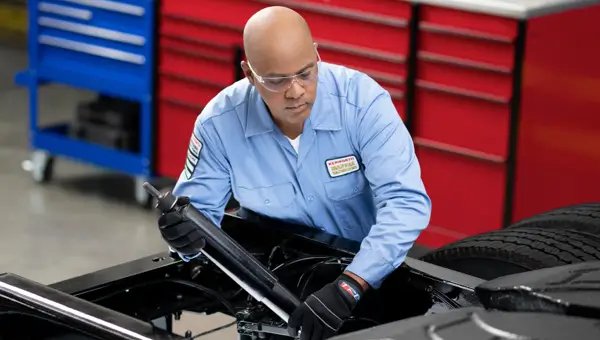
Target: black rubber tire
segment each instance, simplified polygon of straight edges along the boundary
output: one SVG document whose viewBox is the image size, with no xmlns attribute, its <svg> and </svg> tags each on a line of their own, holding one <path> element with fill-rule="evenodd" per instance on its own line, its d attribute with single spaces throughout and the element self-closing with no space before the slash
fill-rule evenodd
<svg viewBox="0 0 600 340">
<path fill-rule="evenodd" d="M 517 228 L 515 229 L 504 229 L 481 234 L 470 237 L 432 251 L 421 258 L 425 261 L 487 280 L 507 275 L 545 268 L 600 259 L 600 240 L 574 230 L 549 229 L 545 228 Z"/>
<path fill-rule="evenodd" d="M 522 220 L 510 226 L 509 228 L 548 228 L 565 230 L 566 229 L 574 230 L 600 238 L 600 203 L 588 203 L 569 206 L 551 210 Z"/>
</svg>

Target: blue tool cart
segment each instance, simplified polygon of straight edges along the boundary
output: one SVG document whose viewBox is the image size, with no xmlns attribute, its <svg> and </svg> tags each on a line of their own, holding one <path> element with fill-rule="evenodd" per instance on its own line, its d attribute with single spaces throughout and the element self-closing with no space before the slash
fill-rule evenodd
<svg viewBox="0 0 600 340">
<path fill-rule="evenodd" d="M 154 0 L 32 0 L 28 2 L 29 19 L 28 69 L 16 75 L 14 82 L 29 89 L 30 125 L 30 144 L 33 150 L 32 159 L 28 164 L 35 180 L 41 182 L 50 180 L 54 156 L 60 156 L 133 175 L 136 180 L 135 196 L 139 203 L 147 204 L 149 198 L 141 184 L 152 177 L 153 130 L 154 62 L 155 31 L 156 27 L 155 16 L 156 8 Z M 45 83 L 58 83 L 96 92 L 103 95 L 139 103 L 138 152 L 133 152 L 109 147 L 72 137 L 71 124 L 38 127 L 38 87 Z"/>
</svg>

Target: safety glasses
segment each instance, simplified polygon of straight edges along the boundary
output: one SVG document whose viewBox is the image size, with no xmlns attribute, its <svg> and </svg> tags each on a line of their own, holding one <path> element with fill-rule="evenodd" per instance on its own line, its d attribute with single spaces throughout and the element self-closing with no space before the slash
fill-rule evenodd
<svg viewBox="0 0 600 340">
<path fill-rule="evenodd" d="M 321 60 L 320 56 L 317 50 L 317 45 L 314 43 L 315 51 L 317 58 L 317 62 L 308 69 L 298 74 L 292 76 L 276 77 L 264 77 L 257 74 L 252 67 L 250 63 L 247 63 L 249 68 L 253 74 L 255 79 L 266 89 L 272 92 L 286 92 L 295 81 L 303 87 L 304 87 L 313 83 L 318 79 L 318 66 Z"/>
</svg>

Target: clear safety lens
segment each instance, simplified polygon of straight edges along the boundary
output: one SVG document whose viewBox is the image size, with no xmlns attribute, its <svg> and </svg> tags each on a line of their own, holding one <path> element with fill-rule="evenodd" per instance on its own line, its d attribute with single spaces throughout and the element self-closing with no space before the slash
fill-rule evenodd
<svg viewBox="0 0 600 340">
<path fill-rule="evenodd" d="M 293 76 L 285 77 L 262 77 L 261 82 L 265 88 L 271 91 L 276 92 L 280 92 L 285 91 L 290 88 L 294 80 L 302 86 L 306 86 L 312 84 L 318 77 L 318 69 L 317 64 L 309 69 L 299 74 Z"/>
</svg>

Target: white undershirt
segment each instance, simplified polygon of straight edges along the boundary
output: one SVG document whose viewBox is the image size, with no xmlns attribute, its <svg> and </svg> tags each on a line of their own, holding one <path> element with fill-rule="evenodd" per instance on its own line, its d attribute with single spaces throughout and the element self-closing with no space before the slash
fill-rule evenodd
<svg viewBox="0 0 600 340">
<path fill-rule="evenodd" d="M 292 139 L 288 137 L 286 137 L 290 142 L 292 146 L 298 155 L 299 146 L 300 142 L 300 139 L 301 135 L 300 135 L 294 139 Z"/>
</svg>

